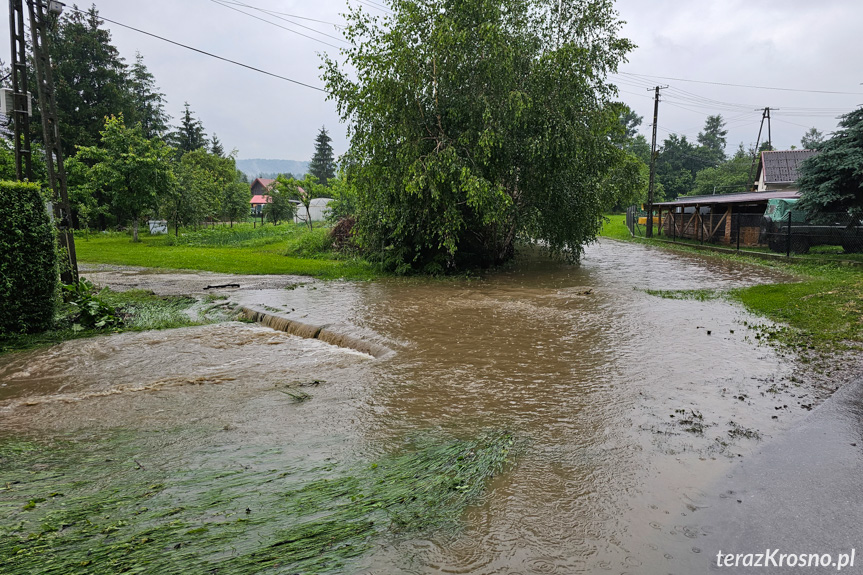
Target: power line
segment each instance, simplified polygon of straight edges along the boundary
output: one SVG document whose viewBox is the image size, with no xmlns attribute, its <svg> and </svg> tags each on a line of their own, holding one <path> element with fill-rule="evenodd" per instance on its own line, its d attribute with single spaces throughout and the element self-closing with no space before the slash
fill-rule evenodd
<svg viewBox="0 0 863 575">
<path fill-rule="evenodd" d="M 808 93 L 830 94 L 841 95 L 863 95 L 863 92 L 851 92 L 818 90 L 810 90 L 776 87 L 749 85 L 720 82 L 696 80 L 682 78 L 659 76 L 638 74 L 625 72 L 619 72 L 619 74 L 630 76 L 648 78 L 653 78 L 704 84 L 746 88 Z"/>
<path fill-rule="evenodd" d="M 344 28 L 344 26 L 339 24 L 327 21 L 293 14 L 272 10 L 262 8 L 241 2 L 237 0 L 225 0 L 227 3 L 241 6 L 275 16 L 281 16 L 325 24 L 333 26 L 337 28 Z"/>
<path fill-rule="evenodd" d="M 220 60 L 264 74 L 322 92 L 327 92 L 322 88 L 308 84 L 283 76 L 230 59 L 184 44 L 169 39 L 119 22 L 105 17 L 100 14 L 100 19 L 111 23 L 169 43 Z M 70 7 L 69 9 L 82 14 L 88 14 L 80 9 Z"/>
<path fill-rule="evenodd" d="M 211 0 L 212 2 L 227 8 L 282 29 L 321 43 L 328 46 L 338 49 L 340 49 L 340 47 L 320 39 L 297 31 L 292 29 L 241 10 L 219 0 Z M 315 30 L 306 26 L 295 23 L 293 24 L 307 28 L 318 33 L 335 39 L 343 42 L 343 40 Z"/>
<path fill-rule="evenodd" d="M 372 0 L 356 0 L 358 3 L 374 8 L 383 12 L 392 13 L 390 9 Z"/>
<path fill-rule="evenodd" d="M 807 129 L 812 127 L 813 126 L 808 126 L 785 120 L 783 120 L 779 118 L 774 118 L 776 121 L 787 124 L 802 127 Z"/>
</svg>

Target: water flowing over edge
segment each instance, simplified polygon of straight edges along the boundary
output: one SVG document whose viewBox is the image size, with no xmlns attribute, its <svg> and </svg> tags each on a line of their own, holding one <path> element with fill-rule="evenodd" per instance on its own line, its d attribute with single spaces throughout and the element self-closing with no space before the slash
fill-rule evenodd
<svg viewBox="0 0 863 575">
<path fill-rule="evenodd" d="M 304 323 L 281 316 L 244 306 L 240 306 L 239 310 L 246 318 L 250 320 L 275 330 L 285 332 L 300 337 L 319 340 L 337 346 L 352 349 L 372 356 L 379 359 L 393 355 L 394 351 L 384 346 L 355 337 L 338 333 L 330 329 L 327 324 L 320 326 Z"/>
</svg>

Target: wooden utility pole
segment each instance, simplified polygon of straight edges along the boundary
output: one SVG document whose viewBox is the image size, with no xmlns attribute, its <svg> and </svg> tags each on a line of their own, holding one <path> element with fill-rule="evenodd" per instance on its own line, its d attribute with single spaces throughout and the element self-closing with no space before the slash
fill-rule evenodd
<svg viewBox="0 0 863 575">
<path fill-rule="evenodd" d="M 658 108 L 660 99 L 660 90 L 668 87 L 666 86 L 655 86 L 655 94 L 654 113 L 652 127 L 652 136 L 651 157 L 647 209 L 647 218 L 646 237 L 651 238 L 653 235 L 653 218 L 652 214 L 654 198 L 655 168 L 656 156 L 658 112 Z"/>
<path fill-rule="evenodd" d="M 49 14 L 59 15 L 62 10 L 62 3 L 52 0 L 26 0 L 29 11 L 31 38 L 42 122 L 46 168 L 53 193 L 53 204 L 54 220 L 59 232 L 60 244 L 68 263 L 61 271 L 61 278 L 64 283 L 76 283 L 78 279 L 77 259 L 72 228 L 72 216 L 69 202 L 53 80 L 49 55 L 48 26 Z M 10 24 L 12 40 L 12 49 L 15 135 L 16 169 L 19 180 L 32 180 L 31 163 L 31 152 L 29 142 L 29 120 L 27 116 L 28 97 L 27 92 L 26 45 L 24 40 L 23 11 L 22 0 L 10 0 Z"/>
<path fill-rule="evenodd" d="M 755 147 L 753 150 L 752 158 L 748 178 L 749 185 L 748 186 L 749 190 L 753 191 L 754 181 L 753 171 L 758 162 L 760 141 L 764 125 L 765 120 L 767 121 L 768 131 L 768 148 L 772 151 L 772 141 L 770 117 L 770 107 L 765 107 L 763 112 Z"/>
</svg>

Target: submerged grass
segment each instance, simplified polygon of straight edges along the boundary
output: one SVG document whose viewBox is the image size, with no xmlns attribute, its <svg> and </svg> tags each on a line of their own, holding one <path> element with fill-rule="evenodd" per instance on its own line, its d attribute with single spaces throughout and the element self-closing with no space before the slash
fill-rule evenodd
<svg viewBox="0 0 863 575">
<path fill-rule="evenodd" d="M 705 301 L 721 298 L 723 293 L 719 290 L 707 289 L 671 290 L 670 290 L 644 289 L 644 293 L 666 299 Z"/>
<path fill-rule="evenodd" d="M 418 440 L 402 452 L 335 476 L 331 467 L 317 470 L 317 479 L 303 481 L 288 470 L 258 470 L 256 465 L 186 465 L 184 471 L 159 469 L 137 454 L 138 445 L 121 432 L 110 444 L 70 443 L 42 446 L 29 442 L 0 443 L 0 564 L 8 574 L 218 573 L 223 574 L 284 573 L 337 573 L 385 537 L 408 537 L 457 528 L 465 507 L 479 499 L 489 479 L 503 470 L 513 445 L 512 435 L 499 431 L 468 440 Z"/>
<path fill-rule="evenodd" d="M 122 325 L 108 329 L 84 329 L 76 328 L 73 323 L 72 312 L 68 305 L 62 304 L 53 329 L 38 334 L 16 334 L 0 339 L 0 353 L 36 348 L 56 344 L 64 341 L 127 331 L 140 331 L 158 329 L 168 329 L 210 322 L 206 315 L 194 321 L 187 312 L 198 301 L 194 298 L 178 296 L 157 296 L 148 291 L 136 290 L 117 292 L 105 289 L 100 294 L 102 300 L 114 307 L 123 320 Z"/>
</svg>

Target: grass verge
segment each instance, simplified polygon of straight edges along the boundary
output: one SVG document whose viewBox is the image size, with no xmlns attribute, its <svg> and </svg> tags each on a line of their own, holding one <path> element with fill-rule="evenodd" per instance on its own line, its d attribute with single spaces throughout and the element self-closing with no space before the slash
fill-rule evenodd
<svg viewBox="0 0 863 575">
<path fill-rule="evenodd" d="M 503 470 L 513 444 L 512 435 L 499 431 L 468 440 L 420 440 L 404 451 L 336 475 L 331 466 L 313 472 L 314 480 L 291 469 L 262 469 L 255 459 L 187 466 L 175 471 L 161 469 L 139 453 L 140 446 L 129 432 L 121 432 L 100 444 L 90 441 L 45 446 L 21 441 L 0 443 L 0 505 L 0 564 L 5 574 L 18 574 L 211 573 L 227 574 L 286 573 L 343 573 L 351 560 L 364 554 L 384 537 L 408 537 L 458 529 L 463 510 L 482 495 L 489 479 Z"/>
<path fill-rule="evenodd" d="M 152 236 L 142 232 L 140 243 L 133 243 L 127 234 L 82 234 L 76 241 L 77 256 L 80 262 L 176 269 L 183 269 L 254 275 L 303 275 L 327 279 L 369 280 L 381 276 L 372 264 L 356 257 L 343 256 L 331 250 L 327 230 L 320 228 L 310 231 L 301 226 L 290 224 L 252 228 L 250 224 L 237 224 L 233 228 L 219 227 L 185 233 L 176 238 L 172 236 Z"/>
</svg>

